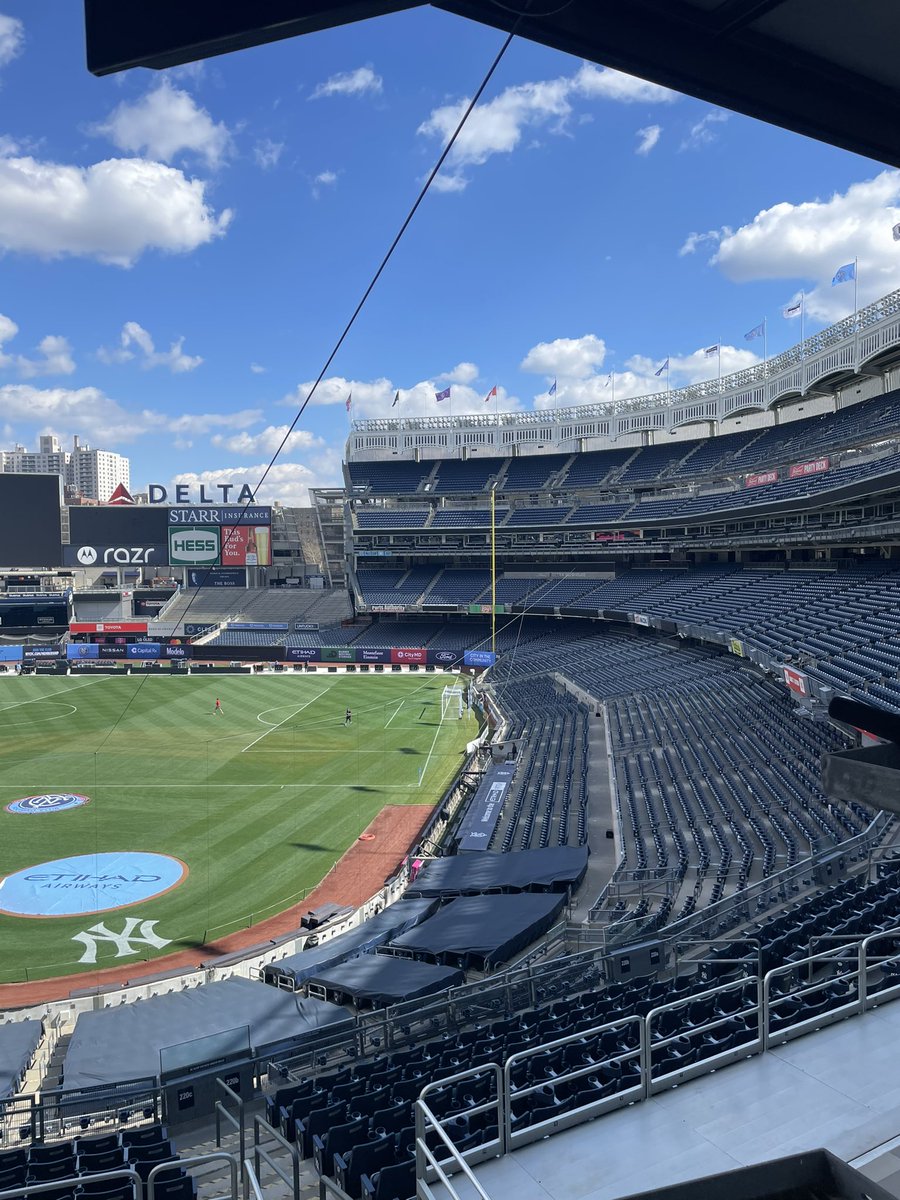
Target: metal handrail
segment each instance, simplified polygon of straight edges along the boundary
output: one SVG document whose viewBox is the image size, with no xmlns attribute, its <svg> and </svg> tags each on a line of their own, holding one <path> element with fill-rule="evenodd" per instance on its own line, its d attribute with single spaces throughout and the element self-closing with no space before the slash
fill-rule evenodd
<svg viewBox="0 0 900 1200">
<path fill-rule="evenodd" d="M 235 1155 L 222 1151 L 218 1151 L 187 1158 L 178 1157 L 177 1166 L 181 1168 L 187 1168 L 204 1165 L 214 1161 L 226 1161 L 229 1165 L 231 1180 L 231 1187 L 230 1194 L 231 1200 L 238 1200 L 238 1163 Z M 173 1167 L 173 1161 L 156 1163 L 149 1173 L 146 1184 L 147 1192 L 147 1200 L 154 1200 L 155 1193 L 154 1188 L 156 1178 L 158 1174 Z"/>
<path fill-rule="evenodd" d="M 241 1164 L 242 1169 L 241 1171 L 243 1182 L 243 1200 L 260 1200 L 264 1200 L 263 1194 L 252 1164 L 249 1160 L 242 1159 Z"/>
<path fill-rule="evenodd" d="M 245 1160 L 246 1138 L 245 1105 L 241 1097 L 218 1076 L 215 1085 L 224 1092 L 227 1098 L 235 1102 L 237 1110 L 237 1117 L 230 1111 L 222 1101 L 217 1099 L 214 1106 L 216 1131 L 216 1147 L 221 1149 L 221 1123 L 223 1118 L 239 1135 L 239 1158 L 242 1165 L 242 1173 Z"/>
<path fill-rule="evenodd" d="M 14 1198 L 40 1194 L 46 1192 L 56 1192 L 73 1190 L 83 1184 L 84 1176 L 76 1176 L 47 1182 L 28 1184 L 9 1190 L 0 1192 L 0 1200 L 10 1200 Z M 128 1180 L 133 1184 L 135 1200 L 143 1200 L 144 1185 L 139 1174 L 132 1168 L 123 1167 L 109 1172 L 99 1172 L 90 1176 L 91 1182 L 100 1182 L 120 1180 Z M 170 1162 L 162 1165 L 172 1166 Z"/>
<path fill-rule="evenodd" d="M 254 1174 L 258 1181 L 261 1175 L 260 1161 L 265 1162 L 286 1185 L 292 1188 L 294 1200 L 300 1200 L 300 1158 L 296 1143 L 291 1143 L 277 1130 L 260 1115 L 255 1115 L 253 1119 L 254 1142 L 253 1153 Z M 291 1178 L 272 1157 L 268 1150 L 260 1144 L 260 1134 L 261 1130 L 290 1154 L 292 1166 Z"/>
<path fill-rule="evenodd" d="M 460 1195 L 450 1181 L 450 1177 L 441 1165 L 448 1160 L 439 1160 L 433 1151 L 426 1145 L 425 1134 L 429 1127 L 433 1130 L 449 1152 L 450 1159 L 474 1189 L 481 1200 L 492 1200 L 481 1186 L 465 1159 L 457 1150 L 440 1123 L 420 1095 L 416 1103 L 416 1167 L 417 1189 L 429 1200 L 434 1200 L 434 1193 L 426 1178 L 428 1167 L 432 1169 L 453 1200 L 461 1200 Z"/>
</svg>

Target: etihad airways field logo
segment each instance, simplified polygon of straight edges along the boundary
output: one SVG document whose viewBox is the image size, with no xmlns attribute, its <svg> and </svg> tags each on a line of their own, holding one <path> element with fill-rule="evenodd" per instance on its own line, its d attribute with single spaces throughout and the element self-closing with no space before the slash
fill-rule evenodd
<svg viewBox="0 0 900 1200">
<path fill-rule="evenodd" d="M 89 803 L 89 797 L 73 793 L 53 793 L 29 796 L 12 802 L 5 807 L 8 812 L 27 815 L 53 813 L 80 807 Z"/>
<path fill-rule="evenodd" d="M 121 852 L 79 855 L 38 864 L 16 871 L 0 881 L 0 913 L 26 917 L 64 917 L 88 914 L 126 907 L 155 898 L 177 886 L 187 877 L 188 869 L 184 863 L 169 855 L 146 852 Z"/>
</svg>

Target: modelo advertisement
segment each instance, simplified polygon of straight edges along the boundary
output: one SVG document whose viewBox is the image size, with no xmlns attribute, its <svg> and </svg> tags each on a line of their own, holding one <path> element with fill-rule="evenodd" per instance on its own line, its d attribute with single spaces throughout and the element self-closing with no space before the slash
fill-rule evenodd
<svg viewBox="0 0 900 1200">
<path fill-rule="evenodd" d="M 189 644 L 179 644 L 175 645 L 162 645 L 160 648 L 162 658 L 173 660 L 179 660 L 188 659 L 193 657 L 194 647 Z"/>
<path fill-rule="evenodd" d="M 411 648 L 395 648 L 390 651 L 390 662 L 393 664 L 427 664 L 427 652 L 425 649 Z"/>
</svg>

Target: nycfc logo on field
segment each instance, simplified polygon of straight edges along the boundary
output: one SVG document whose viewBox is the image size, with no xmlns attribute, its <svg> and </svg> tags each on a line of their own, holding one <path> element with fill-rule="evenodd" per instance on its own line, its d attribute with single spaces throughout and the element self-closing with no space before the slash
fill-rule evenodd
<svg viewBox="0 0 900 1200">
<path fill-rule="evenodd" d="M 52 793 L 26 797 L 15 801 L 6 806 L 8 812 L 20 814 L 38 814 L 58 812 L 82 806 L 90 802 L 89 797 L 73 793 Z"/>
</svg>

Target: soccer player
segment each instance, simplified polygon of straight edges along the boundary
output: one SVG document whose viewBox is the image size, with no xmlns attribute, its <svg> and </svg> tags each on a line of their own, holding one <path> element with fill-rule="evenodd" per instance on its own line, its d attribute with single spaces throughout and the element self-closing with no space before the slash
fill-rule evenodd
<svg viewBox="0 0 900 1200">
<path fill-rule="evenodd" d="M 214 715 L 223 715 L 223 714 L 219 698 L 216 698 L 215 703 L 214 711 Z"/>
<path fill-rule="evenodd" d="M 347 708 L 345 712 L 345 718 L 344 725 L 348 726 L 352 724 L 352 712 L 350 708 Z"/>
</svg>

